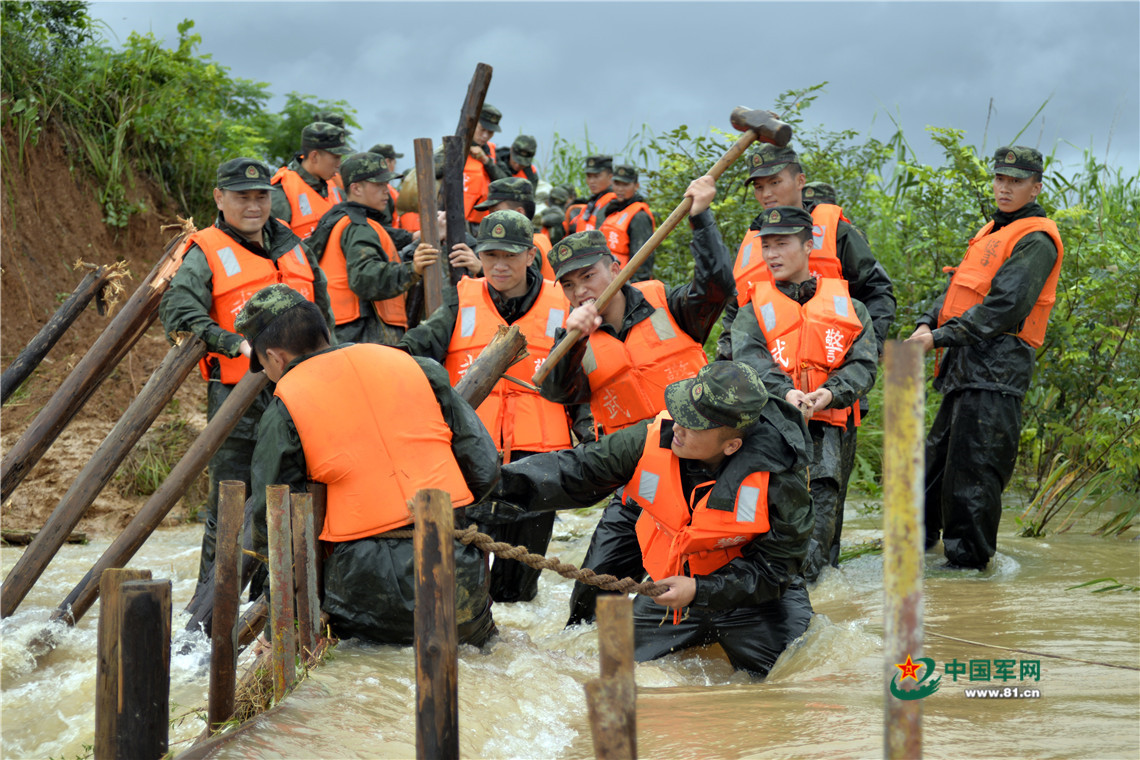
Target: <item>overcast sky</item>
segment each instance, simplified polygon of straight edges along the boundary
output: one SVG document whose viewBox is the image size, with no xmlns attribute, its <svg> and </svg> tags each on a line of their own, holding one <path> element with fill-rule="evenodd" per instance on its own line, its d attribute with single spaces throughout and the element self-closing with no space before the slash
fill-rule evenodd
<svg viewBox="0 0 1140 760">
<path fill-rule="evenodd" d="M 494 68 L 487 100 L 503 111 L 501 144 L 522 132 L 538 137 L 540 170 L 555 131 L 576 142 L 588 138 L 602 152 L 618 152 L 643 123 L 662 133 L 684 123 L 692 130 L 725 127 L 733 106 L 771 107 L 778 92 L 830 82 L 807 114 L 809 123 L 886 138 L 894 131 L 890 116 L 899 119 L 910 143 L 928 163 L 941 158 L 924 130 L 929 125 L 966 129 L 967 140 L 989 153 L 1015 136 L 1047 99 L 1048 105 L 1019 139 L 1075 168 L 1084 149 L 1132 174 L 1140 164 L 1140 3 L 1130 2 L 875 2 L 668 2 L 481 3 L 301 2 L 92 2 L 91 14 L 107 24 L 110 43 L 122 43 L 131 31 L 151 32 L 171 44 L 181 19 L 194 18 L 202 47 L 236 76 L 269 83 L 276 111 L 289 91 L 350 102 L 363 128 L 351 138 L 361 150 L 377 142 L 392 142 L 406 155 L 399 166 L 412 165 L 412 139 L 454 133 L 465 92 L 478 61 Z"/>
</svg>

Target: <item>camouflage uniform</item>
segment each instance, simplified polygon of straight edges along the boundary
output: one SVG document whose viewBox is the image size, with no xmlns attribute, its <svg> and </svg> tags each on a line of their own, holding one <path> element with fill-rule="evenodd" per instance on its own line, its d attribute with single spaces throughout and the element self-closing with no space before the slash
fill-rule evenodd
<svg viewBox="0 0 1140 760">
<path fill-rule="evenodd" d="M 530 181 L 535 188 L 538 184 L 539 178 L 533 166 L 533 161 L 538 147 L 534 136 L 520 135 L 514 141 L 509 150 L 498 158 L 498 169 L 502 176 L 513 177 L 517 174 L 511 167 L 510 162 L 511 158 L 521 167 L 526 179 Z"/>
<path fill-rule="evenodd" d="M 812 529 L 811 503 L 806 484 L 808 438 L 801 414 L 792 406 L 767 394 L 754 372 L 738 364 L 719 362 L 704 367 L 696 377 L 669 385 L 666 395 L 668 409 L 677 424 L 694 429 L 708 429 L 729 423 L 743 432 L 743 446 L 710 472 L 701 461 L 678 459 L 684 496 L 689 503 L 707 491 L 694 492 L 714 480 L 709 493 L 709 508 L 733 511 L 739 486 L 751 472 L 769 472 L 767 499 L 770 530 L 742 546 L 742 555 L 709 574 L 696 575 L 696 594 L 683 619 L 675 623 L 663 608 L 640 594 L 634 601 L 635 658 L 641 662 L 694 646 L 719 642 L 735 667 L 765 676 L 781 652 L 807 628 L 812 612 L 800 570 Z M 584 507 L 629 482 L 651 442 L 646 442 L 649 421 L 643 421 L 592 443 L 557 452 L 539 454 L 504 466 L 495 498 L 531 511 Z M 662 422 L 660 448 L 672 446 L 673 420 Z M 701 395 L 692 391 L 699 384 L 704 387 Z"/>
<path fill-rule="evenodd" d="M 301 156 L 311 150 L 320 149 L 340 155 L 346 155 L 354 152 L 344 144 L 347 134 L 344 129 L 325 122 L 316 122 L 306 126 L 302 132 Z M 275 184 L 270 188 L 271 206 L 271 216 L 288 224 L 292 221 L 292 208 L 281 184 Z M 323 198 L 329 198 L 329 183 L 304 169 L 299 158 L 295 158 L 289 162 L 286 168 L 295 172 L 315 191 Z"/>
</svg>

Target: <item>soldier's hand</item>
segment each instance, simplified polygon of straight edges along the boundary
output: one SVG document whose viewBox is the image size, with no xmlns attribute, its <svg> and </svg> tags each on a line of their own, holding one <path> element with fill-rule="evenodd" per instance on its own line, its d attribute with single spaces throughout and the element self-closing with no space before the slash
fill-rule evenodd
<svg viewBox="0 0 1140 760">
<path fill-rule="evenodd" d="M 805 418 L 810 419 L 812 414 L 812 404 L 807 395 L 800 390 L 794 388 L 785 395 L 785 400 L 801 411 L 805 416 Z"/>
<path fill-rule="evenodd" d="M 415 250 L 413 257 L 413 264 L 415 272 L 422 277 L 427 267 L 436 263 L 439 259 L 439 250 L 426 243 L 420 243 Z"/>
<path fill-rule="evenodd" d="M 567 331 L 578 330 L 584 338 L 592 334 L 596 329 L 600 327 L 603 321 L 597 310 L 593 301 L 583 304 L 572 310 L 566 320 L 565 327 Z"/>
<path fill-rule="evenodd" d="M 683 608 L 689 606 L 695 597 L 696 587 L 695 579 L 687 576 L 671 576 L 657 582 L 657 585 L 663 585 L 669 587 L 668 591 L 661 595 L 652 598 L 658 605 L 675 608 Z"/>
<path fill-rule="evenodd" d="M 489 158 L 483 149 L 479 145 L 472 144 L 470 148 L 470 155 L 481 163 L 486 164 L 489 162 Z"/>
<path fill-rule="evenodd" d="M 250 344 L 247 340 L 243 339 L 240 345 L 239 350 L 241 355 L 249 359 L 252 355 L 252 349 Z"/>
<path fill-rule="evenodd" d="M 924 353 L 931 352 L 934 348 L 934 344 L 932 332 L 929 326 L 924 324 L 919 326 L 906 340 L 907 343 L 917 343 L 922 346 Z"/>
<path fill-rule="evenodd" d="M 810 403 L 810 410 L 812 414 L 822 411 L 830 405 L 834 397 L 832 392 L 829 389 L 821 388 L 805 395 L 805 399 Z"/>
<path fill-rule="evenodd" d="M 466 268 L 472 276 L 478 276 L 482 269 L 482 263 L 469 246 L 464 243 L 458 243 L 453 246 L 449 257 L 450 263 L 453 268 Z"/>
<path fill-rule="evenodd" d="M 684 194 L 685 197 L 692 198 L 693 202 L 689 212 L 689 216 L 696 216 L 710 207 L 712 201 L 715 197 L 716 189 L 714 178 L 708 175 L 704 175 L 692 181 Z"/>
</svg>

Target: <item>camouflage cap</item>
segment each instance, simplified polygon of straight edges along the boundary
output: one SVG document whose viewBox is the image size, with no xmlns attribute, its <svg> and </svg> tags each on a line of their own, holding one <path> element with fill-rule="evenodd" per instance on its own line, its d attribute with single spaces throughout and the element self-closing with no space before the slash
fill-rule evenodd
<svg viewBox="0 0 1140 760">
<path fill-rule="evenodd" d="M 488 195 L 487 199 L 476 205 L 474 209 L 483 210 L 488 209 L 503 201 L 516 201 L 522 203 L 534 203 L 534 191 L 533 186 L 527 178 L 509 177 L 492 181 L 488 188 Z"/>
<path fill-rule="evenodd" d="M 788 235 L 798 233 L 806 229 L 811 230 L 814 225 L 814 220 L 810 213 L 800 207 L 788 206 L 777 206 L 762 212 L 762 222 L 759 232 L 760 236 L 771 235 Z"/>
<path fill-rule="evenodd" d="M 322 150 L 338 155 L 345 155 L 353 153 L 353 149 L 346 145 L 346 130 L 327 122 L 315 122 L 306 126 L 302 131 L 301 151 L 307 151 L 315 149 Z"/>
<path fill-rule="evenodd" d="M 564 208 L 567 206 L 571 199 L 570 193 L 565 186 L 556 186 L 551 189 L 548 196 L 548 200 L 551 205 L 555 205 Z"/>
<path fill-rule="evenodd" d="M 527 135 L 519 135 L 514 141 L 511 146 L 511 153 L 513 158 L 530 160 L 533 159 L 536 153 L 537 145 L 535 137 Z"/>
<path fill-rule="evenodd" d="M 395 178 L 401 176 L 397 173 L 389 171 L 385 159 L 378 154 L 371 152 L 364 152 L 351 155 L 342 162 L 340 169 L 342 180 L 346 189 L 352 184 L 358 182 L 368 182 L 379 183 L 388 182 Z"/>
<path fill-rule="evenodd" d="M 270 190 L 272 173 L 269 167 L 259 160 L 250 158 L 235 158 L 220 164 L 217 170 L 216 187 L 223 190 L 239 191 L 250 190 Z"/>
<path fill-rule="evenodd" d="M 542 212 L 541 219 L 541 224 L 543 227 L 552 228 L 559 226 L 564 220 L 564 212 L 559 206 L 549 206 Z"/>
<path fill-rule="evenodd" d="M 588 156 L 585 161 L 585 173 L 590 174 L 605 171 L 613 172 L 613 161 L 612 156 L 603 154 Z"/>
<path fill-rule="evenodd" d="M 547 257 L 557 279 L 572 271 L 592 266 L 611 254 L 606 242 L 606 236 L 599 230 L 589 230 L 570 234 L 563 238 L 548 252 Z"/>
<path fill-rule="evenodd" d="M 835 204 L 837 199 L 837 195 L 834 187 L 828 183 L 822 182 L 812 182 L 806 183 L 802 191 L 802 197 L 806 202 L 817 203 Z"/>
<path fill-rule="evenodd" d="M 533 238 L 533 225 L 528 217 L 516 211 L 502 210 L 487 215 L 480 223 L 477 236 L 477 242 L 474 250 L 476 254 L 490 250 L 500 250 L 515 253 L 525 253 L 534 247 Z"/>
<path fill-rule="evenodd" d="M 666 388 L 665 396 L 666 408 L 676 424 L 691 430 L 705 430 L 723 426 L 742 430 L 757 421 L 768 399 L 768 393 L 758 373 L 748 365 L 739 362 L 716 361 L 701 368 L 695 377 L 673 383 Z"/>
<path fill-rule="evenodd" d="M 615 166 L 613 178 L 615 182 L 630 183 L 638 183 L 638 172 L 635 166 L 625 164 Z"/>
<path fill-rule="evenodd" d="M 763 144 L 749 153 L 747 161 L 750 171 L 749 180 L 761 177 L 776 175 L 791 163 L 798 162 L 798 156 L 792 147 L 780 147 L 769 144 Z"/>
<path fill-rule="evenodd" d="M 284 284 L 275 284 L 259 290 L 244 305 L 234 320 L 234 330 L 244 335 L 251 344 L 277 317 L 296 306 L 307 301 L 302 294 Z M 258 372 L 262 370 L 262 366 L 255 352 L 250 356 L 250 372 Z"/>
<path fill-rule="evenodd" d="M 387 159 L 395 159 L 404 157 L 404 154 L 396 152 L 393 145 L 389 144 L 377 144 L 369 148 L 369 152 L 377 154 Z"/>
<path fill-rule="evenodd" d="M 998 149 L 994 155 L 994 173 L 1020 178 L 1027 178 L 1043 171 L 1043 158 L 1041 153 L 1034 148 L 1023 146 L 1006 146 Z"/>
<path fill-rule="evenodd" d="M 479 119 L 480 126 L 494 133 L 501 132 L 500 122 L 502 117 L 501 111 L 490 104 L 484 103 Z"/>
<path fill-rule="evenodd" d="M 313 118 L 313 122 L 323 122 L 332 124 L 346 130 L 345 116 L 339 113 L 331 111 L 320 111 L 315 114 Z"/>
</svg>

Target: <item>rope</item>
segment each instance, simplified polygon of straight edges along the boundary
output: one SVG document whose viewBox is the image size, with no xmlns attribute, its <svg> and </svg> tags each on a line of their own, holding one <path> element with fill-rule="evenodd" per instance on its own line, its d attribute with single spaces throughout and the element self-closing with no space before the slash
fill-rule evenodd
<svg viewBox="0 0 1140 760">
<path fill-rule="evenodd" d="M 1048 658 L 1092 665 L 1096 665 L 1127 670 L 1140 671 L 1140 667 L 1089 660 L 1010 647 L 974 641 L 938 633 L 927 630 L 927 634 L 940 638 L 973 645 Z"/>
<path fill-rule="evenodd" d="M 580 569 L 571 564 L 561 562 L 556 556 L 548 558 L 543 555 L 531 553 L 526 547 L 496 541 L 490 536 L 480 533 L 474 524 L 464 529 L 454 529 L 454 537 L 465 545 L 473 545 L 484 552 L 501 558 L 519 561 L 533 568 L 551 570 L 566 578 L 579 581 L 607 591 L 642 594 L 651 598 L 666 593 L 668 587 L 649 582 L 639 583 L 628 577 L 619 579 L 614 575 L 598 574 L 587 568 Z M 394 530 L 377 537 L 386 538 L 412 538 L 415 530 Z"/>
</svg>

